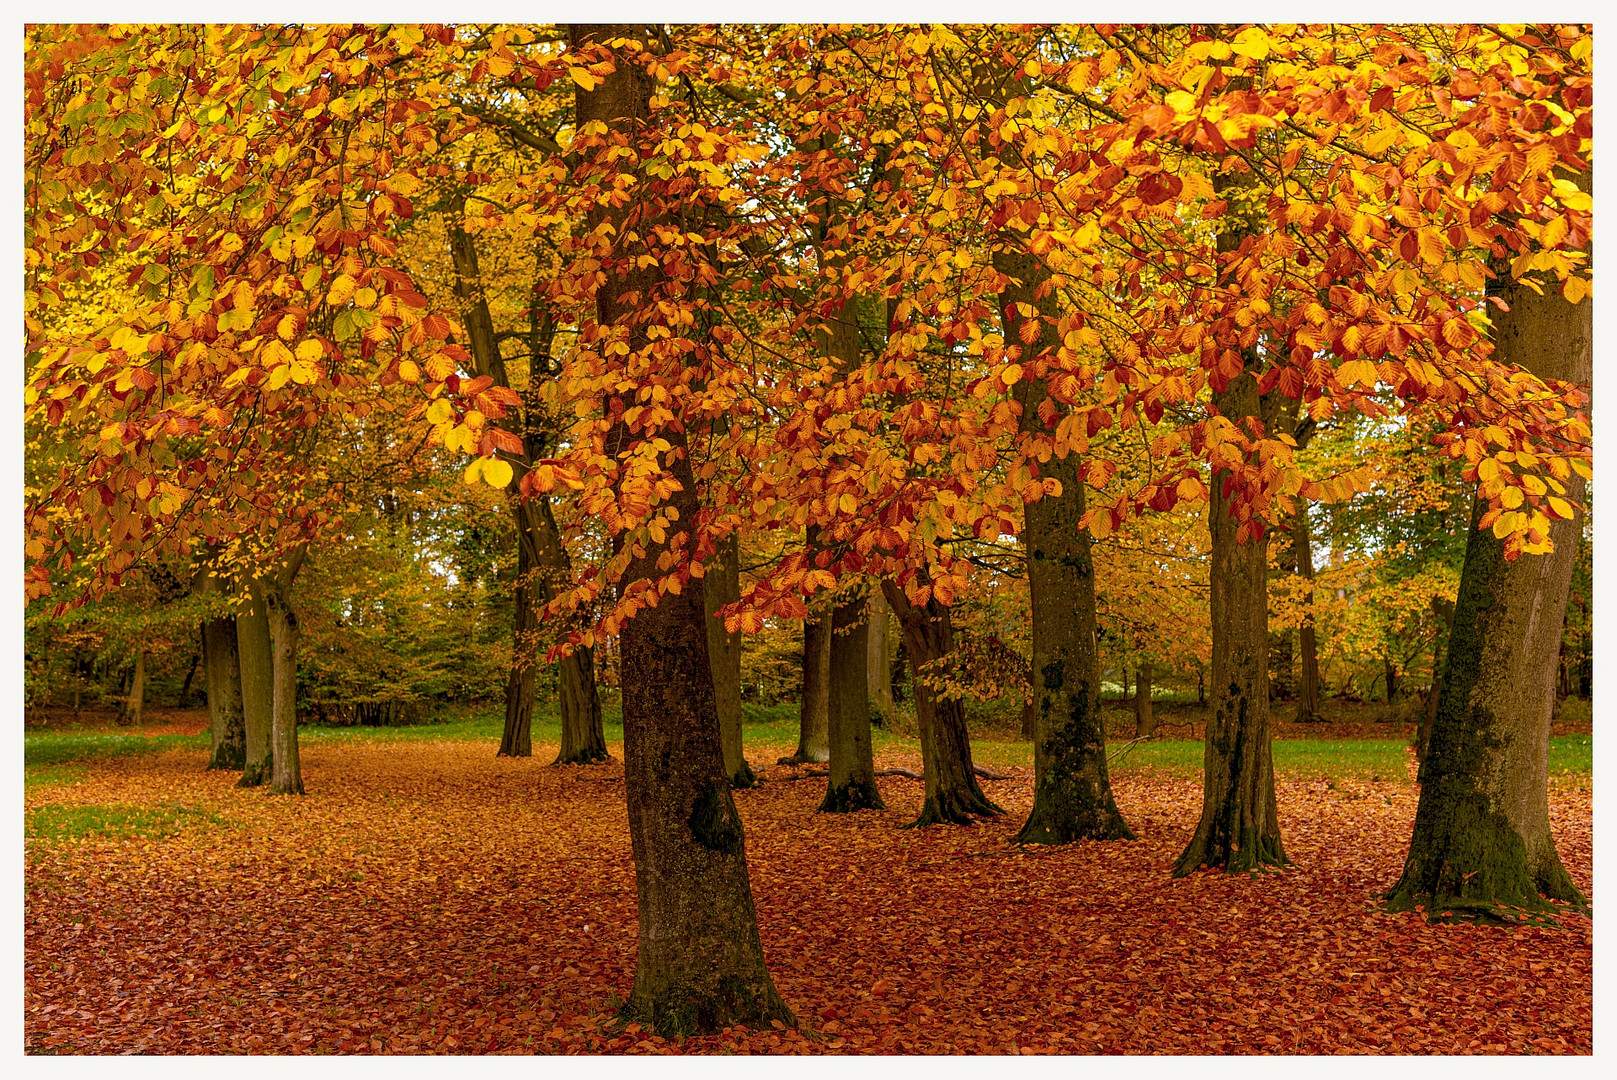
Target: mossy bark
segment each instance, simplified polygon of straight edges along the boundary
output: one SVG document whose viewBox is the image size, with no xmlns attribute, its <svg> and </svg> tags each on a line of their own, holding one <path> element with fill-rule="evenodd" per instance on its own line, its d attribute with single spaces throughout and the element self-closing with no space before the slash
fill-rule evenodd
<svg viewBox="0 0 1617 1080">
<path fill-rule="evenodd" d="M 1096 637 L 1094 566 L 1088 533 L 1077 525 L 1085 511 L 1084 487 L 1075 453 L 1057 454 L 1038 464 L 1041 477 L 1057 480 L 1062 490 L 1025 504 L 1025 544 L 1031 600 L 1033 728 L 1035 783 L 1033 807 L 1016 840 L 1022 843 L 1065 843 L 1082 839 L 1132 839 L 1133 835 L 1116 806 L 1109 780 L 1101 706 L 1101 677 Z M 1022 253 L 996 253 L 994 268 L 1011 279 L 999 296 L 1008 342 L 1019 341 L 1020 304 L 1029 304 L 1042 315 L 1054 315 L 1053 297 L 1039 297 L 1039 285 L 1047 274 L 1032 256 Z M 1046 318 L 1024 364 L 1025 378 L 1014 387 L 1022 412 L 1019 426 L 1025 435 L 1053 433 L 1038 411 L 1047 394 L 1031 359 L 1058 347 L 1053 321 Z"/>
<path fill-rule="evenodd" d="M 889 620 L 889 607 L 880 589 L 872 591 L 869 613 L 869 628 L 867 636 L 867 674 L 869 681 L 869 697 L 878 717 L 883 717 L 883 724 L 890 724 L 895 705 L 892 689 L 891 664 L 891 638 Z"/>
<path fill-rule="evenodd" d="M 720 607 L 740 600 L 739 537 L 733 532 L 720 545 L 713 564 L 709 566 L 702 581 L 712 675 L 718 712 L 725 770 L 734 788 L 749 788 L 758 781 L 744 756 L 742 741 L 742 716 L 740 679 L 741 645 L 740 634 L 727 632 L 723 619 L 715 614 Z"/>
<path fill-rule="evenodd" d="M 988 799 L 976 779 L 962 700 L 957 696 L 939 695 L 924 677 L 912 679 L 922 753 L 925 794 L 922 810 L 911 828 L 940 824 L 970 824 L 975 818 L 999 815 L 1005 811 Z M 897 584 L 888 580 L 882 584 L 887 603 L 898 618 L 907 653 L 923 676 L 947 663 L 954 646 L 950 610 L 929 597 L 927 605 L 915 607 Z"/>
<path fill-rule="evenodd" d="M 1298 632 L 1299 658 L 1299 676 L 1297 700 L 1297 721 L 1302 722 L 1314 722 L 1322 719 L 1320 707 L 1320 680 L 1316 631 L 1312 619 L 1312 596 L 1310 592 L 1304 601 L 1305 620 Z M 1315 579 L 1307 507 L 1305 503 L 1297 508 L 1292 525 L 1293 543 L 1296 554 L 1298 572 L 1309 584 Z"/>
<path fill-rule="evenodd" d="M 235 618 L 245 742 L 243 773 L 237 787 L 256 787 L 271 780 L 273 752 L 271 743 L 274 708 L 273 655 L 270 627 L 262 589 L 257 582 L 249 578 L 244 585 L 248 601 Z"/>
<path fill-rule="evenodd" d="M 1151 661 L 1142 661 L 1139 666 L 1135 698 L 1135 713 L 1136 717 L 1135 738 L 1148 738 L 1154 736 L 1156 723 L 1153 708 L 1152 694 L 1154 667 Z"/>
<path fill-rule="evenodd" d="M 1424 908 L 1428 917 L 1512 922 L 1550 909 L 1557 900 L 1583 909 L 1587 904 L 1560 861 L 1548 820 L 1548 742 L 1567 599 L 1583 523 L 1581 510 L 1572 521 L 1554 520 L 1549 533 L 1554 552 L 1505 561 L 1503 541 L 1479 525 L 1486 503 L 1477 499 L 1452 620 L 1447 660 L 1421 773 L 1421 791 L 1408 855 L 1400 879 L 1386 897 L 1390 911 Z M 1507 283 L 1498 289 L 1510 310 L 1494 314 L 1496 360 L 1519 365 L 1537 376 L 1591 387 L 1593 362 L 1593 301 L 1569 305 L 1551 280 L 1540 294 L 1511 280 L 1502 266 Z M 1565 482 L 1567 499 L 1578 505 L 1585 496 L 1585 481 L 1575 472 Z M 1592 169 L 1575 178 L 1584 191 L 1590 190 Z"/>
<path fill-rule="evenodd" d="M 210 619 L 203 625 L 204 676 L 210 717 L 211 747 L 209 769 L 241 770 L 245 760 L 245 731 L 242 715 L 242 701 L 235 624 L 230 618 Z"/>
<path fill-rule="evenodd" d="M 843 812 L 885 808 L 875 782 L 866 666 L 867 648 L 866 598 L 860 593 L 850 597 L 839 597 L 832 614 L 828 712 L 829 726 L 829 775 L 826 795 L 819 809 L 823 812 Z"/>
<path fill-rule="evenodd" d="M 829 760 L 829 699 L 831 612 L 829 606 L 817 605 L 804 621 L 803 688 L 800 703 L 800 734 L 797 750 L 792 756 L 780 759 L 779 764 L 823 763 Z"/>
<path fill-rule="evenodd" d="M 304 794 L 297 734 L 296 688 L 297 654 L 300 637 L 299 621 L 290 595 L 293 582 L 304 560 L 306 548 L 296 548 L 277 571 L 263 580 L 262 591 L 271 635 L 273 696 L 271 741 L 272 757 L 269 781 L 271 794 Z"/>
<path fill-rule="evenodd" d="M 665 1036 L 715 1032 L 732 1025 L 796 1024 L 766 970 L 747 871 L 742 825 L 725 772 L 707 644 L 706 612 L 699 589 L 661 595 L 624 624 L 620 634 L 623 705 L 625 790 L 638 900 L 638 953 L 633 990 L 619 1014 Z M 678 366 L 697 358 L 651 353 L 641 312 L 655 310 L 655 299 L 665 285 L 657 254 L 647 251 L 649 224 L 639 219 L 628 229 L 631 205 L 592 208 L 586 218 L 590 230 L 610 222 L 613 248 L 596 295 L 596 323 L 626 334 L 631 349 L 653 366 L 641 378 L 677 380 L 686 373 Z M 614 69 L 592 90 L 574 89 L 577 125 L 600 123 L 633 148 L 642 136 L 655 83 L 630 50 L 614 46 Z M 657 563 L 678 545 L 688 559 L 700 509 L 683 427 L 669 424 L 654 433 L 668 443 L 657 463 L 680 487 L 667 501 L 679 513 L 676 533 L 630 557 L 620 588 L 637 592 L 663 575 Z M 581 50 L 623 38 L 646 44 L 646 27 L 635 25 L 585 26 L 569 26 L 570 45 Z M 614 458 L 651 434 L 633 431 L 621 418 L 624 400 L 611 401 L 606 451 Z M 635 168 L 632 154 L 606 164 L 618 173 Z M 626 502 L 621 472 L 615 480 L 615 496 Z M 622 533 L 613 538 L 615 552 L 623 553 Z"/>
</svg>

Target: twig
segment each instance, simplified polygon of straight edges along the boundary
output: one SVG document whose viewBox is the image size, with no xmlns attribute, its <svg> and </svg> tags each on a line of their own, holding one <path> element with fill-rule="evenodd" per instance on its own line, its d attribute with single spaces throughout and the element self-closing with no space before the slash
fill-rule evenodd
<svg viewBox="0 0 1617 1080">
<path fill-rule="evenodd" d="M 1136 738 L 1129 741 L 1112 754 L 1107 757 L 1108 765 L 1114 759 L 1123 754 L 1140 743 L 1156 740 L 1157 736 L 1151 735 Z"/>
</svg>

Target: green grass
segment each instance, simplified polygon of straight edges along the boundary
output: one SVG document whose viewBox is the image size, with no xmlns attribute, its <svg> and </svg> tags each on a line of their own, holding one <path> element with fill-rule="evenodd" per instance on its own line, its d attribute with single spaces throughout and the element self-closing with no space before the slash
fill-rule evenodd
<svg viewBox="0 0 1617 1080">
<path fill-rule="evenodd" d="M 173 749 L 208 750 L 211 737 L 205 732 L 194 736 L 180 735 L 147 736 L 64 732 L 26 733 L 24 741 L 24 760 L 25 768 L 104 760 L 159 752 Z"/>
<path fill-rule="evenodd" d="M 92 837 L 116 839 L 142 838 L 159 839 L 175 835 L 187 827 L 214 824 L 222 819 L 216 814 L 177 805 L 140 806 L 115 804 L 83 806 L 43 805 L 27 813 L 25 832 L 27 839 L 54 841 Z"/>
<path fill-rule="evenodd" d="M 1548 759 L 1550 776 L 1568 774 L 1592 774 L 1592 735 L 1570 735 L 1551 738 Z"/>
<path fill-rule="evenodd" d="M 81 765 L 45 765 L 26 769 L 24 778 L 25 794 L 46 788 L 70 786 L 83 781 L 88 775 L 88 767 Z"/>
</svg>

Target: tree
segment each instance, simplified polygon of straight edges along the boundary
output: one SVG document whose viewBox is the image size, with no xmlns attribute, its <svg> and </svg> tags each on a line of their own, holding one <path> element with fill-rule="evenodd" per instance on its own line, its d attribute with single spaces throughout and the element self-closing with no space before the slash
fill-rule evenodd
<svg viewBox="0 0 1617 1080">
<path fill-rule="evenodd" d="M 851 594 L 839 594 L 832 612 L 829 648 L 828 725 L 829 761 L 827 791 L 819 808 L 821 812 L 843 813 L 866 809 L 884 809 L 885 805 L 875 783 L 867 671 L 868 597 L 857 585 Z"/>
<path fill-rule="evenodd" d="M 719 546 L 716 561 L 702 578 L 709 653 L 718 711 L 725 770 L 734 788 L 747 788 L 756 784 L 756 778 L 744 756 L 742 742 L 741 674 L 741 635 L 726 630 L 722 617 L 715 617 L 719 607 L 739 601 L 740 591 L 739 535 L 733 532 Z"/>
</svg>

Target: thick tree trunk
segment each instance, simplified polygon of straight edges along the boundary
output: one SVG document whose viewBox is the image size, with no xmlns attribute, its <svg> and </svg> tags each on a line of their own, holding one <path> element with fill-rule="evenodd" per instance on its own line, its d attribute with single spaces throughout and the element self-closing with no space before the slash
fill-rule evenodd
<svg viewBox="0 0 1617 1080">
<path fill-rule="evenodd" d="M 1021 843 L 1065 843 L 1082 839 L 1133 839 L 1133 835 L 1117 809 L 1109 782 L 1101 697 L 1101 675 L 1096 636 L 1094 566 L 1088 533 L 1077 525 L 1085 511 L 1085 496 L 1076 453 L 1052 456 L 1038 466 L 1042 477 L 1058 481 L 1062 491 L 1025 504 L 1025 543 L 1031 599 L 1031 665 L 1033 674 L 1035 790 L 1032 810 L 1016 839 Z M 1020 304 L 1030 304 L 1043 315 L 1054 315 L 1053 299 L 1037 296 L 1037 286 L 1046 273 L 1029 254 L 996 253 L 994 269 L 1013 279 L 999 296 L 1008 341 L 1019 341 Z M 1048 430 L 1038 411 L 1046 395 L 1044 384 L 1030 369 L 1014 390 L 1022 409 L 1020 428 L 1027 435 Z M 1028 356 L 1054 350 L 1058 344 L 1053 319 L 1046 318 Z"/>
<path fill-rule="evenodd" d="M 1320 708 L 1320 682 L 1316 633 L 1312 618 L 1312 593 L 1304 600 L 1305 620 L 1298 633 L 1300 660 L 1297 717 L 1298 722 L 1314 722 L 1322 719 Z M 1310 583 L 1315 579 L 1307 505 L 1304 503 L 1298 507 L 1293 522 L 1292 529 L 1299 573 Z"/>
<path fill-rule="evenodd" d="M 1583 907 L 1585 902 L 1560 861 L 1549 826 L 1547 758 L 1556 664 L 1583 518 L 1553 521 L 1549 534 L 1554 552 L 1504 561 L 1503 541 L 1478 525 L 1486 503 L 1478 498 L 1450 632 L 1447 661 L 1425 761 L 1414 829 L 1402 876 L 1387 898 L 1391 911 L 1425 908 L 1429 918 L 1454 916 L 1513 922 L 1521 912 L 1548 909 L 1547 898 Z M 1541 294 L 1511 281 L 1500 290 L 1510 310 L 1494 314 L 1497 359 L 1519 365 L 1541 377 L 1592 385 L 1593 302 L 1569 305 L 1551 281 Z M 1585 482 L 1575 471 L 1565 482 L 1567 499 L 1577 505 L 1585 496 Z M 1583 191 L 1591 190 L 1591 169 L 1576 178 Z"/>
<path fill-rule="evenodd" d="M 1155 721 L 1152 698 L 1152 690 L 1154 670 L 1152 661 L 1141 661 L 1136 687 L 1135 706 L 1136 721 L 1135 738 L 1147 738 L 1155 735 Z"/>
<path fill-rule="evenodd" d="M 803 690 L 800 705 L 800 735 L 798 747 L 794 755 L 779 760 L 780 764 L 822 763 L 829 761 L 829 702 L 831 611 L 827 606 L 824 610 L 811 609 L 810 616 L 804 620 Z"/>
<path fill-rule="evenodd" d="M 245 761 L 245 732 L 242 713 L 242 696 L 238 661 L 236 628 L 232 619 L 223 618 L 208 620 L 203 627 L 204 676 L 210 716 L 211 746 L 209 769 L 241 770 Z"/>
<path fill-rule="evenodd" d="M 894 702 L 891 677 L 891 645 L 887 603 L 881 589 L 873 589 L 870 601 L 867 641 L 867 673 L 869 680 L 869 695 L 872 705 L 885 724 L 891 724 L 894 711 Z"/>
<path fill-rule="evenodd" d="M 741 645 L 740 634 L 726 631 L 723 620 L 714 614 L 722 606 L 737 601 L 740 596 L 739 553 L 738 535 L 733 532 L 719 546 L 715 562 L 710 566 L 702 580 L 712 674 L 718 712 L 725 770 L 734 788 L 749 788 L 758 780 L 743 754 L 740 678 Z"/>
<path fill-rule="evenodd" d="M 145 691 L 145 650 L 141 649 L 137 651 L 129 689 L 121 710 L 119 722 L 124 725 L 139 725 L 142 719 Z"/>
<path fill-rule="evenodd" d="M 272 794 L 304 794 L 297 734 L 296 688 L 297 654 L 300 635 L 299 623 L 290 595 L 292 584 L 304 560 L 307 548 L 300 546 L 291 553 L 275 574 L 264 579 L 262 585 L 273 650 L 272 677 L 273 681 L 272 758 L 270 789 Z"/>
<path fill-rule="evenodd" d="M 868 654 L 867 641 L 866 597 L 859 595 L 853 598 L 839 598 L 832 614 L 828 707 L 829 731 L 829 772 L 827 793 L 819 809 L 823 812 L 847 812 L 885 807 L 875 783 L 866 662 Z"/>
<path fill-rule="evenodd" d="M 715 1031 L 734 1024 L 796 1023 L 766 970 L 748 878 L 742 825 L 725 772 L 707 645 L 706 615 L 699 589 L 664 594 L 625 623 L 620 635 L 625 751 L 625 790 L 637 885 L 639 950 L 633 991 L 620 1013 L 666 1036 Z M 595 300 L 599 327 L 626 331 L 631 350 L 644 350 L 649 340 L 637 311 L 652 310 L 661 272 L 654 254 L 644 267 L 636 267 L 645 249 L 646 221 L 624 229 L 630 209 L 597 207 L 587 215 L 590 229 L 610 221 L 613 250 Z M 615 48 L 614 69 L 594 90 L 575 90 L 575 115 L 579 127 L 598 121 L 634 147 L 648 116 L 654 81 L 628 50 Z M 669 425 L 656 433 L 669 444 L 658 464 L 680 487 L 669 500 L 678 513 L 677 534 L 632 558 L 621 582 L 625 591 L 661 578 L 658 562 L 678 540 L 687 559 L 700 510 L 683 428 Z M 574 26 L 568 32 L 575 49 L 620 38 L 645 43 L 644 26 Z M 607 433 L 607 452 L 615 458 L 640 438 L 619 418 Z M 634 168 L 633 154 L 610 163 L 615 172 Z M 647 378 L 674 378 L 680 371 L 649 371 Z M 674 356 L 649 358 L 654 365 L 679 363 Z M 598 348 L 591 331 L 580 347 Z M 621 472 L 614 493 L 624 501 Z M 613 548 L 621 552 L 625 537 L 616 535 Z"/>
<path fill-rule="evenodd" d="M 987 798 L 976 779 L 962 700 L 956 696 L 941 696 L 920 676 L 912 679 L 921 744 L 926 791 L 922 811 L 910 828 L 939 824 L 970 824 L 975 816 L 990 817 L 1005 812 Z M 897 584 L 887 580 L 882 587 L 888 604 L 898 617 L 907 653 L 922 677 L 946 662 L 953 649 L 952 625 L 949 609 L 930 598 L 924 607 L 916 608 Z"/>
<path fill-rule="evenodd" d="M 257 582 L 249 578 L 246 582 L 248 601 L 235 618 L 244 731 L 245 752 L 242 775 L 237 787 L 256 787 L 271 780 L 273 754 L 271 739 L 274 703 L 273 658 L 270 627 L 262 589 Z"/>
</svg>

